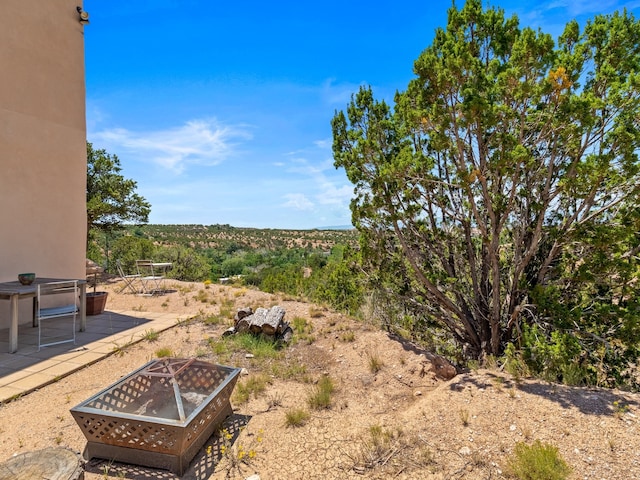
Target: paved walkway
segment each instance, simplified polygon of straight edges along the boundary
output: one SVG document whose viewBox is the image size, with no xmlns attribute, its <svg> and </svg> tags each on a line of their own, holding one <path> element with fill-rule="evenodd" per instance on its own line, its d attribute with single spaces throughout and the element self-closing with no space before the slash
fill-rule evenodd
<svg viewBox="0 0 640 480">
<path fill-rule="evenodd" d="M 9 329 L 0 329 L 0 403 L 34 390 L 104 358 L 125 344 L 142 340 L 148 331 L 160 332 L 174 326 L 186 317 L 178 314 L 129 311 L 105 311 L 102 315 L 87 316 L 87 329 L 83 332 L 76 332 L 76 341 L 42 348 L 38 351 L 38 329 L 28 324 L 19 325 L 18 342 L 18 352 L 8 353 Z M 62 334 L 71 339 L 71 320 L 61 320 L 54 323 L 59 332 L 47 331 L 48 335 Z"/>
</svg>

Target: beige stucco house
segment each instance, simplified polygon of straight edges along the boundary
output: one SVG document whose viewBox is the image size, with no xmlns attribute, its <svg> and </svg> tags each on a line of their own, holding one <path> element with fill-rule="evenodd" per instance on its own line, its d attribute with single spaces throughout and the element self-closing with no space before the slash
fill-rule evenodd
<svg viewBox="0 0 640 480">
<path fill-rule="evenodd" d="M 78 8 L 83 4 L 77 0 L 0 0 L 0 176 L 0 281 L 16 280 L 19 272 L 34 272 L 40 277 L 85 278 L 86 196 L 86 131 L 85 108 L 84 31 Z M 0 328 L 7 328 L 9 302 L 0 300 Z M 28 321 L 30 317 L 29 298 L 20 303 L 20 322 Z"/>
</svg>

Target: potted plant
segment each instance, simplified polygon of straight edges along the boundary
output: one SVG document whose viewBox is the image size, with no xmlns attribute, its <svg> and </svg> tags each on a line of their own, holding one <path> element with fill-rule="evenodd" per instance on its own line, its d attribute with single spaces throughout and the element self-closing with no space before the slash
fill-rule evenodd
<svg viewBox="0 0 640 480">
<path fill-rule="evenodd" d="M 87 259 L 86 263 L 87 275 L 93 274 L 93 292 L 88 292 L 86 295 L 86 315 L 97 315 L 103 313 L 105 308 L 108 292 L 104 291 L 96 291 L 97 283 L 97 273 L 103 272 L 103 269 L 92 261 Z"/>
</svg>

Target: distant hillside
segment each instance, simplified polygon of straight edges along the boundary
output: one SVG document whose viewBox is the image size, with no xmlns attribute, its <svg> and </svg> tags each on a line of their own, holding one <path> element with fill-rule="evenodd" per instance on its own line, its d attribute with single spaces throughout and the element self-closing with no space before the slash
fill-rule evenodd
<svg viewBox="0 0 640 480">
<path fill-rule="evenodd" d="M 279 248 L 304 248 L 330 250 L 335 244 L 355 244 L 357 240 L 357 232 L 351 227 L 329 227 L 310 230 L 290 230 L 245 228 L 219 224 L 211 225 L 188 224 L 178 225 L 149 224 L 129 227 L 130 232 L 135 235 L 147 237 L 160 245 L 187 245 L 193 248 L 205 249 L 210 248 L 214 249 L 231 247 L 236 248 L 263 249 L 273 250 Z"/>
</svg>

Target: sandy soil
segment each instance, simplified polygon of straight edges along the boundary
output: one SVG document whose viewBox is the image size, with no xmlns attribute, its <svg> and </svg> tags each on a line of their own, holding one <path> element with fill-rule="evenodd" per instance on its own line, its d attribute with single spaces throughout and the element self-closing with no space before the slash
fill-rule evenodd
<svg viewBox="0 0 640 480">
<path fill-rule="evenodd" d="M 507 479 L 507 460 L 518 442 L 531 443 L 536 440 L 555 445 L 572 470 L 571 479 L 640 479 L 639 395 L 611 390 L 572 388 L 527 379 L 518 384 L 500 370 L 465 371 L 449 381 L 438 381 L 421 351 L 390 337 L 375 327 L 317 306 L 251 290 L 223 286 L 170 282 L 171 294 L 155 297 L 140 297 L 115 293 L 114 284 L 106 287 L 111 293 L 106 308 L 129 308 L 144 311 L 170 311 L 189 314 L 196 318 L 162 333 L 156 341 L 145 340 L 40 390 L 0 407 L 0 462 L 21 453 L 53 446 L 65 447 L 81 453 L 86 441 L 70 414 L 69 409 L 156 356 L 159 349 L 170 349 L 176 357 L 198 356 L 212 362 L 220 362 L 207 340 L 218 340 L 232 322 L 230 317 L 215 325 L 201 321 L 226 309 L 233 315 L 238 308 L 280 305 L 286 310 L 286 320 L 305 319 L 308 326 L 305 332 L 296 334 L 279 361 L 248 358 L 239 352 L 223 359 L 248 370 L 240 382 L 253 378 L 267 378 L 266 390 L 244 403 L 234 402 L 234 414 L 226 424 L 230 439 L 215 434 L 197 455 L 182 479 L 245 479 L 256 473 L 262 479 Z M 85 478 L 172 479 L 177 477 L 169 472 L 94 459 L 85 464 Z M 315 411 L 307 402 L 320 377 L 328 375 L 336 386 L 330 408 Z M 310 414 L 303 426 L 287 426 L 287 420 L 297 409 Z"/>
</svg>

